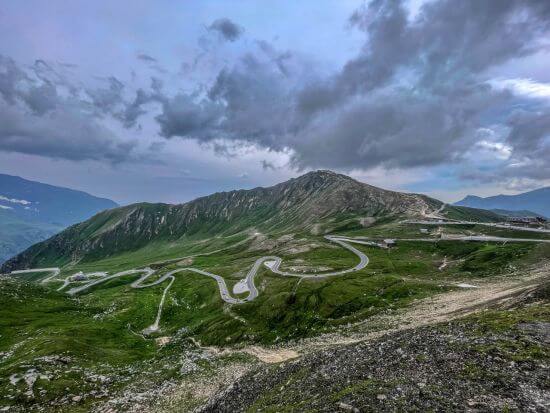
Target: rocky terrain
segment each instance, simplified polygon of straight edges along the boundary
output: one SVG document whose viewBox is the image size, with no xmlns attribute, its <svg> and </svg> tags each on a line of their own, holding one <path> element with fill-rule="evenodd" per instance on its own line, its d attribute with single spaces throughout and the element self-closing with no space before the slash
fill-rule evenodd
<svg viewBox="0 0 550 413">
<path fill-rule="evenodd" d="M 313 411 L 317 412 L 420 411 L 461 411 L 484 412 L 520 411 L 547 412 L 550 407 L 550 351 L 550 283 L 546 283 L 510 304 L 509 300 L 505 308 L 483 312 L 451 322 L 394 333 L 378 339 L 330 349 L 310 354 L 302 359 L 266 369 L 259 368 L 247 374 L 202 408 L 201 412 L 279 411 L 292 412 Z"/>
</svg>

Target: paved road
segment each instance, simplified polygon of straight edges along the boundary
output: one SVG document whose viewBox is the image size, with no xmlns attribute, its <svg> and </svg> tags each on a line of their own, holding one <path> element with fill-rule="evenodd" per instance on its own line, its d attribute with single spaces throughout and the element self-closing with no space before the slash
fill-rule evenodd
<svg viewBox="0 0 550 413">
<path fill-rule="evenodd" d="M 500 223 L 487 223 L 467 221 L 457 221 L 449 220 L 445 221 L 423 220 L 406 220 L 401 223 L 415 224 L 428 225 L 435 225 L 439 226 L 444 225 L 479 225 L 497 228 L 512 230 L 531 232 L 544 233 L 550 233 L 550 229 L 531 228 L 518 226 L 507 225 Z"/>
<path fill-rule="evenodd" d="M 131 287 L 136 289 L 149 288 L 169 281 L 163 293 L 159 306 L 155 322 L 143 331 L 146 334 L 158 331 L 162 311 L 167 294 L 175 280 L 176 273 L 191 272 L 213 278 L 217 283 L 221 299 L 230 304 L 240 304 L 254 300 L 259 293 L 253 280 L 263 265 L 274 273 L 282 276 L 309 279 L 313 278 L 320 279 L 342 275 L 358 271 L 366 267 L 369 262 L 368 257 L 361 251 L 354 247 L 351 243 L 373 246 L 382 246 L 378 243 L 366 237 L 351 238 L 333 235 L 335 236 L 325 236 L 326 240 L 337 244 L 353 253 L 359 257 L 359 261 L 354 267 L 342 270 L 316 273 L 299 273 L 280 270 L 282 259 L 276 256 L 264 256 L 256 260 L 244 279 L 249 291 L 248 297 L 238 298 L 232 296 L 223 277 L 197 268 L 185 267 L 176 269 L 164 274 L 154 281 L 147 283 L 148 278 L 155 274 L 155 270 L 148 267 L 140 269 L 132 269 L 109 275 L 105 272 L 97 272 L 78 275 L 87 279 L 84 283 L 68 290 L 67 294 L 72 296 L 113 279 L 130 275 L 143 274 L 136 280 L 131 283 Z M 9 273 L 13 275 L 37 272 L 51 272 L 49 276 L 40 282 L 44 284 L 53 281 L 63 281 L 63 285 L 58 290 L 62 290 L 70 284 L 79 282 L 78 277 L 71 275 L 62 280 L 56 278 L 61 272 L 59 268 L 40 268 L 36 269 L 19 270 Z M 463 241 L 516 242 L 550 242 L 550 240 L 506 238 L 483 236 L 468 236 L 462 237 L 445 238 L 446 240 Z M 406 241 L 413 241 L 436 242 L 441 239 L 423 238 L 425 239 L 404 238 L 397 240 Z"/>
<path fill-rule="evenodd" d="M 140 278 L 130 284 L 132 288 L 139 289 L 152 287 L 169 281 L 163 293 L 155 322 L 143 332 L 150 333 L 158 330 L 161 316 L 166 296 L 174 281 L 176 273 L 191 272 L 213 278 L 217 283 L 220 295 L 223 301 L 232 304 L 240 304 L 254 300 L 259 293 L 254 282 L 255 277 L 263 264 L 273 272 L 282 276 L 289 276 L 303 278 L 323 278 L 341 275 L 361 270 L 369 263 L 368 258 L 364 253 L 353 247 L 350 243 L 356 243 L 368 245 L 379 245 L 374 242 L 335 236 L 327 236 L 324 238 L 351 251 L 359 257 L 359 263 L 355 266 L 348 269 L 330 272 L 306 274 L 283 271 L 279 269 L 283 259 L 276 256 L 264 256 L 256 260 L 244 279 L 249 291 L 248 297 L 238 298 L 232 296 L 223 277 L 197 268 L 189 267 L 179 268 L 171 271 L 147 284 L 147 279 L 155 274 L 155 270 L 148 267 L 141 269 L 132 269 L 109 275 L 104 272 L 98 272 L 80 275 L 87 278 L 98 277 L 68 290 L 67 294 L 72 296 L 113 279 L 130 275 L 142 274 Z M 13 271 L 12 275 L 37 272 L 52 272 L 50 276 L 41 282 L 62 281 L 54 279 L 61 273 L 59 268 L 32 269 Z M 57 291 L 65 289 L 69 284 L 77 282 L 76 275 L 71 275 L 62 280 L 63 284 Z"/>
<path fill-rule="evenodd" d="M 395 241 L 420 242 L 432 242 L 434 243 L 442 241 L 461 241 L 465 242 L 469 241 L 478 242 L 519 242 L 550 243 L 550 239 L 522 238 L 514 238 L 491 236 L 459 236 L 447 235 L 443 234 L 442 238 L 391 238 Z M 358 239 L 367 240 L 372 239 L 367 237 L 361 237 Z"/>
<path fill-rule="evenodd" d="M 56 267 L 53 268 L 45 268 L 33 269 L 19 270 L 13 271 L 9 274 L 13 275 L 29 273 L 44 272 L 51 272 L 50 276 L 40 281 L 43 285 L 50 281 L 56 277 L 60 274 L 60 269 Z"/>
</svg>

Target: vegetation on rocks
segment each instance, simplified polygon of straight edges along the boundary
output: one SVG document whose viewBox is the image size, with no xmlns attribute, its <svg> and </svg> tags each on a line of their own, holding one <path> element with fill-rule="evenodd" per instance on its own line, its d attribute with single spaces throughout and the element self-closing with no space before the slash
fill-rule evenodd
<svg viewBox="0 0 550 413">
<path fill-rule="evenodd" d="M 485 411 L 489 412 L 518 411 L 546 412 L 550 404 L 550 384 L 548 380 L 550 372 L 550 304 L 547 285 L 512 309 L 485 312 L 449 323 L 392 334 L 375 341 L 355 344 L 311 354 L 302 359 L 266 369 L 255 369 L 203 408 L 201 412 L 303 412 L 424 411 Z M 547 292 L 538 296 L 542 289 Z"/>
</svg>

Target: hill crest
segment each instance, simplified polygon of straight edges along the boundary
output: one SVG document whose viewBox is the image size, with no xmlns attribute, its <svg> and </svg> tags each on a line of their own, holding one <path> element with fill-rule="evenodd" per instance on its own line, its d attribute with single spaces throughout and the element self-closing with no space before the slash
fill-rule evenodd
<svg viewBox="0 0 550 413">
<path fill-rule="evenodd" d="M 348 176 L 329 171 L 314 171 L 273 186 L 217 193 L 178 205 L 141 203 L 104 211 L 81 223 L 73 226 L 46 241 L 35 245 L 6 263 L 3 267 L 4 271 L 35 265 L 44 265 L 52 261 L 75 262 L 83 259 L 92 260 L 142 248 L 151 242 L 172 242 L 191 237 L 205 237 L 235 234 L 253 228 L 266 233 L 305 231 L 328 231 L 320 224 L 328 224 L 351 218 L 390 216 L 422 216 L 425 212 L 438 209 L 443 203 L 424 195 L 403 193 L 386 190 L 356 181 Z"/>
</svg>

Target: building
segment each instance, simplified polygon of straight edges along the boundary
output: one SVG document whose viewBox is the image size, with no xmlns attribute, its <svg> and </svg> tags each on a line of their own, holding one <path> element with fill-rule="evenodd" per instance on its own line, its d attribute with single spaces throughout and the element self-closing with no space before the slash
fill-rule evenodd
<svg viewBox="0 0 550 413">
<path fill-rule="evenodd" d="M 71 281 L 84 281 L 88 279 L 82 271 L 76 273 L 72 276 L 71 277 Z"/>
<path fill-rule="evenodd" d="M 543 217 L 538 216 L 532 217 L 533 216 L 528 216 L 526 217 L 508 217 L 506 222 L 513 225 L 542 225 L 546 224 L 547 220 Z"/>
<path fill-rule="evenodd" d="M 391 247 L 395 246 L 395 240 L 391 239 L 384 239 L 382 243 L 383 246 L 387 248 L 391 248 Z"/>
</svg>

